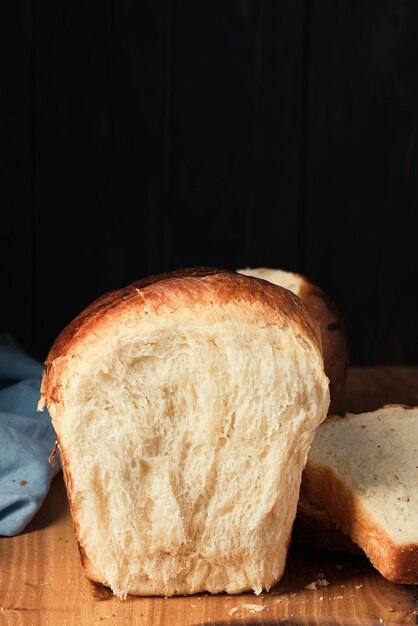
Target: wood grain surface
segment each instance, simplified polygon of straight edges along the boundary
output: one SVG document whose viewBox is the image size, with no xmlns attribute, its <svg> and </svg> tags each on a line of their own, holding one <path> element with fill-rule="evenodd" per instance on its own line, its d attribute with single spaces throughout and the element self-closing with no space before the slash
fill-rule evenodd
<svg viewBox="0 0 418 626">
<path fill-rule="evenodd" d="M 41 509 L 26 530 L 17 537 L 0 539 L 0 624 L 14 626 L 22 625 L 41 626 L 98 624 L 147 625 L 177 625 L 230 624 L 250 626 L 283 624 L 292 625 L 322 626 L 338 624 L 345 625 L 418 624 L 418 587 L 397 585 L 387 581 L 371 566 L 365 557 L 355 557 L 344 554 L 333 554 L 294 544 L 290 552 L 284 577 L 280 583 L 269 592 L 256 596 L 252 594 L 210 596 L 206 594 L 174 598 L 130 598 L 123 602 L 106 592 L 98 596 L 83 575 L 73 532 L 63 481 L 60 474 L 55 480 Z M 354 411 L 373 409 L 385 403 L 396 402 L 418 405 L 418 368 L 383 367 L 379 368 L 351 368 L 341 408 Z M 311 590 L 305 587 L 322 576 L 330 585 Z"/>
</svg>

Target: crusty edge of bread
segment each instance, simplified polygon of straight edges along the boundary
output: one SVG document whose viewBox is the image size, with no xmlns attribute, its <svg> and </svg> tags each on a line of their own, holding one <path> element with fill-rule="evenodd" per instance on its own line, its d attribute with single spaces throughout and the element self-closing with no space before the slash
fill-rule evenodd
<svg viewBox="0 0 418 626">
<path fill-rule="evenodd" d="M 152 306 L 153 311 L 157 316 L 163 308 L 175 310 L 180 304 L 191 307 L 203 301 L 213 301 L 220 305 L 235 301 L 246 301 L 252 305 L 261 304 L 270 309 L 270 314 L 265 316 L 266 322 L 286 324 L 289 317 L 298 326 L 302 335 L 322 353 L 322 343 L 319 327 L 299 298 L 287 290 L 263 280 L 249 277 L 231 271 L 212 268 L 189 268 L 141 279 L 122 289 L 107 293 L 95 301 L 80 313 L 60 334 L 55 341 L 47 357 L 41 387 L 41 398 L 38 409 L 42 409 L 46 405 L 59 404 L 61 397 L 61 379 L 64 375 L 68 360 L 82 350 L 83 343 L 89 340 L 100 327 L 110 324 L 127 312 L 134 310 L 139 313 L 147 306 Z"/>
<path fill-rule="evenodd" d="M 303 477 L 304 489 L 309 499 L 323 507 L 337 526 L 356 543 L 360 546 L 376 569 L 386 578 L 393 582 L 405 584 L 418 584 L 418 544 L 395 544 L 372 516 L 363 503 L 350 489 L 330 468 L 312 461 L 308 458 Z"/>
</svg>

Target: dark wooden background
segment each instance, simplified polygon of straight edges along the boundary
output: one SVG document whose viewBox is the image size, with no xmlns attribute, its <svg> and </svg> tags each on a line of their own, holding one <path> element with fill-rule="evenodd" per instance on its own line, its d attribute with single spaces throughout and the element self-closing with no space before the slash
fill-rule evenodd
<svg viewBox="0 0 418 626">
<path fill-rule="evenodd" d="M 348 323 L 354 364 L 417 363 L 418 279 L 417 247 L 418 213 L 418 2 L 414 0 L 164 0 L 84 1 L 8 0 L 0 5 L 1 80 L 0 85 L 1 329 L 13 333 L 31 353 L 42 359 L 62 327 L 97 295 L 148 274 L 182 266 L 201 264 L 233 268 L 262 265 L 304 272 L 333 296 Z"/>
</svg>

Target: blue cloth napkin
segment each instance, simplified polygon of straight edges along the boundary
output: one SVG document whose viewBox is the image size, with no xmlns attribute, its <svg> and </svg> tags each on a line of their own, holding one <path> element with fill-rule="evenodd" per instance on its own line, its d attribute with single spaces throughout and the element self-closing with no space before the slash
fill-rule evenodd
<svg viewBox="0 0 418 626">
<path fill-rule="evenodd" d="M 47 409 L 42 412 L 37 412 L 43 366 L 24 352 L 20 346 L 8 335 L 4 334 L 0 336 L 0 535 L 11 536 L 20 533 L 40 507 L 48 491 L 52 478 L 60 469 L 58 455 L 55 459 L 54 468 L 49 464 L 48 458 L 54 446 L 55 435 Z"/>
</svg>

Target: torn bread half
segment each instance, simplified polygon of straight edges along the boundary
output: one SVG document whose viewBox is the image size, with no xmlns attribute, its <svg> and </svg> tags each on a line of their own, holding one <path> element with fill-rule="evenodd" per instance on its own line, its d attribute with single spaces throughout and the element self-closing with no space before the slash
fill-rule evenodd
<svg viewBox="0 0 418 626">
<path fill-rule="evenodd" d="M 360 547 L 383 576 L 396 583 L 418 584 L 418 407 L 411 408 L 399 405 L 388 405 L 376 411 L 357 415 L 347 413 L 344 418 L 332 417 L 318 428 L 303 476 L 303 491 L 308 501 L 326 512 L 333 522 Z"/>
<path fill-rule="evenodd" d="M 252 589 L 257 593 L 274 585 L 282 577 L 298 498 L 302 471 L 315 430 L 327 413 L 329 402 L 328 381 L 324 372 L 319 330 L 301 301 L 288 291 L 270 283 L 223 270 L 196 268 L 147 278 L 100 298 L 84 311 L 58 337 L 47 358 L 40 406 L 47 405 L 57 434 L 72 515 L 85 571 L 90 580 L 110 587 L 117 596 L 194 594 L 201 591 L 236 593 Z"/>
<path fill-rule="evenodd" d="M 336 412 L 345 381 L 349 358 L 348 343 L 344 323 L 334 303 L 323 291 L 304 276 L 278 269 L 260 268 L 249 268 L 236 271 L 242 274 L 263 279 L 288 289 L 301 298 L 309 311 L 319 325 L 321 335 L 326 373 L 330 381 L 330 391 L 331 401 L 329 410 L 331 414 Z"/>
</svg>

